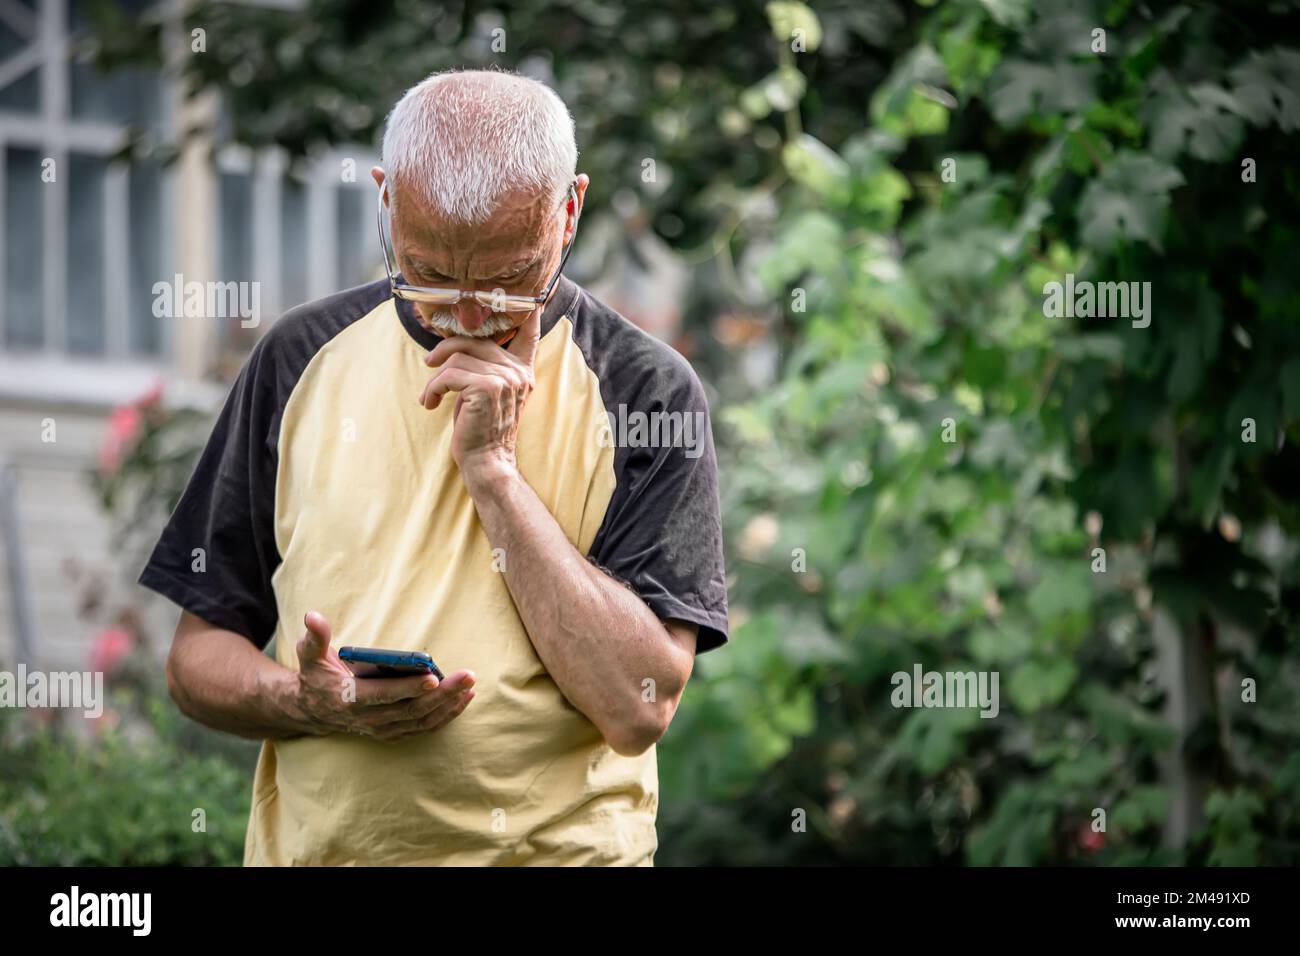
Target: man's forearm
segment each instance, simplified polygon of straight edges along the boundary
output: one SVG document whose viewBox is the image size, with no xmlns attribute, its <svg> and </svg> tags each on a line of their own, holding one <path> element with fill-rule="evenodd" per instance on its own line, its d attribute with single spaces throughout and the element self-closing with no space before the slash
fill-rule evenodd
<svg viewBox="0 0 1300 956">
<path fill-rule="evenodd" d="M 263 654 L 243 636 L 210 625 L 187 613 L 180 624 L 167 664 L 168 685 L 174 700 L 187 716 L 214 729 L 252 739 L 284 739 L 314 732 L 296 702 L 297 674 Z"/>
<path fill-rule="evenodd" d="M 537 495 L 512 465 L 476 470 L 465 478 L 490 543 L 505 552 L 504 572 L 511 595 L 540 659 L 569 701 L 597 725 L 616 749 L 635 750 L 638 739 L 656 738 L 684 687 L 683 670 L 689 674 L 691 653 L 676 644 L 662 622 L 637 595 L 583 559 Z M 654 680 L 654 697 L 650 702 L 643 698 L 644 680 Z"/>
</svg>

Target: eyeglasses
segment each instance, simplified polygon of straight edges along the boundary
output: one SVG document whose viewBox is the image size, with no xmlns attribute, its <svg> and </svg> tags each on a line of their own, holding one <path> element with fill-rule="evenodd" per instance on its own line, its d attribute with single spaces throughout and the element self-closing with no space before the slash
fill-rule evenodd
<svg viewBox="0 0 1300 956">
<path fill-rule="evenodd" d="M 574 221 L 573 233 L 560 261 L 557 271 L 540 295 L 534 296 L 507 294 L 501 289 L 486 291 L 435 288 L 411 284 L 397 278 L 392 264 L 396 257 L 385 224 L 385 197 L 387 193 L 387 180 L 380 188 L 377 217 L 380 242 L 392 294 L 397 298 L 442 306 L 453 305 L 465 299 L 471 299 L 497 313 L 529 312 L 545 303 L 559 280 L 576 239 L 577 226 L 580 215 L 574 183 L 569 184 L 567 199 L 573 205 Z"/>
</svg>

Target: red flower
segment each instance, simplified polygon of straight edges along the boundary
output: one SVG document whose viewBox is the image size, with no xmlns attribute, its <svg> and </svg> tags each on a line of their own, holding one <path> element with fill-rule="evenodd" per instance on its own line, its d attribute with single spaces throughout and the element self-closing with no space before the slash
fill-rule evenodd
<svg viewBox="0 0 1300 956">
<path fill-rule="evenodd" d="M 130 632 L 120 627 L 112 627 L 100 632 L 93 641 L 90 653 L 90 663 L 92 671 L 108 673 L 115 669 L 118 663 L 131 652 L 134 646 L 134 639 Z"/>
<path fill-rule="evenodd" d="M 1104 848 L 1106 841 L 1105 833 L 1094 831 L 1088 823 L 1081 827 L 1078 839 L 1079 847 L 1089 853 L 1096 853 Z"/>
</svg>

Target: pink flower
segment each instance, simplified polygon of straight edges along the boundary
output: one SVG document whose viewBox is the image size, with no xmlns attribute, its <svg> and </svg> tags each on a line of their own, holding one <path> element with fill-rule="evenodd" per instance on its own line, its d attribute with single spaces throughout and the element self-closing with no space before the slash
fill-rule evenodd
<svg viewBox="0 0 1300 956">
<path fill-rule="evenodd" d="M 108 433 L 99 452 L 99 467 L 102 474 L 110 474 L 120 467 L 124 453 L 136 440 L 141 429 L 143 418 L 140 408 L 135 404 L 116 406 L 111 414 L 108 423 Z"/>
<path fill-rule="evenodd" d="M 109 673 L 116 668 L 117 664 L 134 648 L 134 638 L 125 628 L 113 627 L 101 631 L 93 641 L 90 653 L 90 663 L 92 671 Z"/>
</svg>

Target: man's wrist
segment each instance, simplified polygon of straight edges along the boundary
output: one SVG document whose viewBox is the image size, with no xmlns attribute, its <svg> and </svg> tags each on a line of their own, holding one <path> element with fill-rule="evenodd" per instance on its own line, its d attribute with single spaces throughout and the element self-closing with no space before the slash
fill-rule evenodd
<svg viewBox="0 0 1300 956">
<path fill-rule="evenodd" d="M 320 730 L 309 717 L 303 705 L 301 690 L 300 673 L 284 667 L 281 672 L 275 672 L 265 689 L 265 698 L 269 700 L 279 718 L 289 726 L 296 735 L 319 735 Z"/>
<path fill-rule="evenodd" d="M 513 458 L 501 453 L 485 453 L 461 462 L 460 467 L 467 489 L 473 499 L 478 500 L 485 496 L 497 495 L 520 476 L 517 466 Z"/>
</svg>

